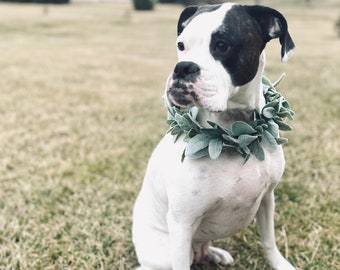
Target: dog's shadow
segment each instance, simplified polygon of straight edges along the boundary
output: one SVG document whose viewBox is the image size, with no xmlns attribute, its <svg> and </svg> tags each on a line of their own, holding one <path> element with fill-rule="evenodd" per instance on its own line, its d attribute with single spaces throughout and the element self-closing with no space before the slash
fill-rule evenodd
<svg viewBox="0 0 340 270">
<path fill-rule="evenodd" d="M 234 269 L 230 266 L 224 266 L 213 263 L 202 264 L 192 265 L 190 269 L 191 270 L 223 270 Z"/>
</svg>

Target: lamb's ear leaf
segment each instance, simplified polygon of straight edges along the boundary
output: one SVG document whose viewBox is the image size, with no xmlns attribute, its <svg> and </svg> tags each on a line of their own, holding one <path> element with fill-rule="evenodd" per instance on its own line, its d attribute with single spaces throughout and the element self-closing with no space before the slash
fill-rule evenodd
<svg viewBox="0 0 340 270">
<path fill-rule="evenodd" d="M 247 147 L 249 144 L 258 138 L 258 136 L 254 136 L 246 134 L 243 134 L 238 137 L 240 147 L 243 148 Z"/>
<path fill-rule="evenodd" d="M 278 137 L 279 133 L 279 128 L 277 124 L 271 119 L 272 120 L 270 120 L 267 122 L 268 126 L 268 130 L 275 138 Z"/>
<path fill-rule="evenodd" d="M 265 118 L 270 119 L 274 117 L 276 113 L 276 110 L 272 107 L 265 107 L 267 108 L 263 108 L 262 113 Z"/>
<path fill-rule="evenodd" d="M 208 156 L 209 152 L 208 154 L 208 148 L 203 148 L 205 149 L 202 149 L 194 153 L 189 154 L 191 155 L 186 154 L 184 155 L 192 159 L 198 159 L 203 157 Z"/>
<path fill-rule="evenodd" d="M 285 123 L 285 122 L 278 120 L 274 121 L 278 124 L 280 130 L 285 131 L 291 131 L 293 129 L 290 125 Z"/>
<path fill-rule="evenodd" d="M 243 134 L 252 134 L 256 133 L 256 131 L 253 127 L 246 123 L 241 121 L 237 121 L 232 124 L 232 130 L 233 136 L 239 136 Z"/>
<path fill-rule="evenodd" d="M 282 73 L 278 80 L 273 83 L 273 87 L 276 87 L 286 76 L 286 74 L 284 73 Z"/>
<path fill-rule="evenodd" d="M 276 141 L 278 145 L 280 145 L 284 144 L 288 142 L 288 139 L 286 138 L 278 137 L 280 138 L 275 138 Z"/>
<path fill-rule="evenodd" d="M 239 142 L 239 141 L 238 139 L 226 134 L 223 134 L 222 137 L 226 142 L 227 143 L 231 143 L 229 142 L 236 144 L 240 143 Z"/>
<path fill-rule="evenodd" d="M 257 140 L 256 140 L 252 142 L 249 146 L 251 153 L 253 153 L 257 159 L 260 159 L 258 160 L 263 161 L 265 158 L 265 154 L 263 149 L 259 141 Z"/>
<path fill-rule="evenodd" d="M 199 151 L 208 147 L 210 139 L 209 138 L 209 137 L 203 134 L 197 134 L 197 135 L 191 138 L 188 143 L 185 150 L 185 155 L 190 157 L 192 156 Z"/>
<path fill-rule="evenodd" d="M 218 158 L 220 155 L 222 151 L 223 147 L 223 143 L 221 139 L 215 138 L 217 139 L 212 139 L 209 143 L 208 150 L 210 158 L 214 160 Z"/>
<path fill-rule="evenodd" d="M 262 135 L 262 137 L 264 144 L 265 144 L 270 148 L 275 150 L 277 147 L 277 143 L 275 139 L 271 133 L 266 130 L 265 130 Z"/>
<path fill-rule="evenodd" d="M 271 81 L 267 78 L 268 77 L 262 76 L 262 83 L 267 86 L 269 87 L 273 86 L 272 85 Z"/>
</svg>

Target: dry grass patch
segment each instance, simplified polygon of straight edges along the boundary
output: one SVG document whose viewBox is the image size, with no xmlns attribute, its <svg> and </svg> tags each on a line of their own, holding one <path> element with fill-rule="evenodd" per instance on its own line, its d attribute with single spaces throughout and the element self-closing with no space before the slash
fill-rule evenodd
<svg viewBox="0 0 340 270">
<path fill-rule="evenodd" d="M 128 4 L 103 3 L 77 3 L 65 6 L 50 6 L 48 14 L 44 14 L 42 5 L 20 5 L 0 3 L 2 13 L 0 20 L 1 51 L 0 74 L 0 269 L 133 269 L 137 264 L 131 240 L 131 212 L 151 151 L 166 130 L 165 119 L 166 113 L 161 101 L 165 80 L 175 61 L 175 32 L 177 19 L 181 6 L 160 4 L 154 12 L 135 13 Z M 333 27 L 339 13 L 332 7 L 310 8 L 285 6 L 282 10 L 287 16 L 290 23 L 292 35 L 297 44 L 297 53 L 287 65 L 279 64 L 279 47 L 276 41 L 268 47 L 267 75 L 275 80 L 284 70 L 288 75 L 280 89 L 290 101 L 297 114 L 293 125 L 296 131 L 285 134 L 291 141 L 286 147 L 287 168 L 284 178 L 277 191 L 276 231 L 280 248 L 299 269 L 340 269 L 339 256 L 339 155 L 339 116 L 338 69 L 340 62 L 340 42 Z M 268 269 L 265 263 L 254 223 L 248 230 L 230 239 L 216 242 L 219 246 L 227 248 L 237 260 L 233 269 Z M 224 269 L 217 266 L 203 266 L 195 269 Z"/>
</svg>

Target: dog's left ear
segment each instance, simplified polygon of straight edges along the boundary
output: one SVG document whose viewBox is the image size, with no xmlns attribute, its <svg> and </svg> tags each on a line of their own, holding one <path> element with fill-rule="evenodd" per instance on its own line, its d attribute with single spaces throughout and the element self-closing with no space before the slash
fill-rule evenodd
<svg viewBox="0 0 340 270">
<path fill-rule="evenodd" d="M 244 6 L 245 10 L 257 21 L 261 29 L 264 41 L 267 43 L 272 39 L 279 38 L 281 46 L 281 58 L 282 62 L 287 61 L 289 57 L 293 52 L 295 45 L 288 31 L 288 27 L 287 22 L 283 15 L 279 12 L 277 10 L 262 6 L 258 6 Z"/>
<path fill-rule="evenodd" d="M 179 18 L 177 28 L 177 35 L 179 36 L 182 32 L 186 25 L 185 25 L 188 20 L 195 14 L 198 9 L 198 6 L 187 6 L 182 12 Z"/>
</svg>

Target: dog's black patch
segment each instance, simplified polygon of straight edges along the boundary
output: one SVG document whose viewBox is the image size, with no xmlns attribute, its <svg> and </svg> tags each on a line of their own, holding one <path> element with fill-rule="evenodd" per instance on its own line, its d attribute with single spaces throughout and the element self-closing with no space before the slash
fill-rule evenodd
<svg viewBox="0 0 340 270">
<path fill-rule="evenodd" d="M 261 53 L 265 46 L 265 43 L 262 37 L 260 28 L 253 18 L 246 12 L 242 6 L 235 5 L 227 12 L 225 17 L 221 26 L 216 29 L 212 34 L 210 45 L 210 52 L 216 60 L 220 61 L 231 77 L 232 83 L 236 86 L 244 85 L 253 79 L 256 75 L 259 64 L 259 58 Z M 222 42 L 228 46 L 228 49 L 224 51 L 219 50 L 218 44 Z"/>
</svg>

